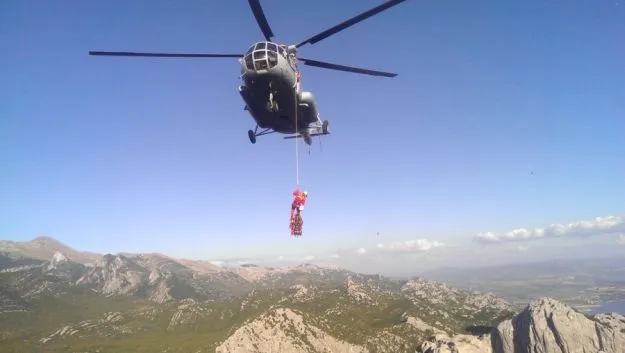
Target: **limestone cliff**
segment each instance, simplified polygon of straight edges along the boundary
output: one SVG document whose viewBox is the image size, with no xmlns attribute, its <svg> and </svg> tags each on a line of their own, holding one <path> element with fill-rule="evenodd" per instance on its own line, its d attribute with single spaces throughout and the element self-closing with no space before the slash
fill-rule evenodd
<svg viewBox="0 0 625 353">
<path fill-rule="evenodd" d="M 493 353 L 621 353 L 625 352 L 625 317 L 617 314 L 600 314 L 593 317 L 589 317 L 556 300 L 548 298 L 543 298 L 532 302 L 520 313 L 512 319 L 500 323 L 492 333 Z"/>
</svg>

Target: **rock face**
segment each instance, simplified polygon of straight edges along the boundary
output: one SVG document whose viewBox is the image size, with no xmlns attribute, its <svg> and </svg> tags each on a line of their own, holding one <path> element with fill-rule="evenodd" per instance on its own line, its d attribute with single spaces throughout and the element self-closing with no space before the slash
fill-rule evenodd
<svg viewBox="0 0 625 353">
<path fill-rule="evenodd" d="M 419 278 L 415 278 L 405 283 L 401 289 L 401 291 L 414 298 L 425 300 L 431 305 L 454 303 L 468 309 L 479 310 L 485 308 L 497 310 L 507 310 L 512 307 L 509 303 L 500 298 L 495 297 L 492 293 L 480 293 L 474 292 L 470 293 L 465 290 L 461 290 L 436 281 L 426 280 Z"/>
<path fill-rule="evenodd" d="M 278 307 L 273 309 L 256 319 L 244 325 L 238 329 L 225 341 L 217 347 L 216 353 L 248 353 L 289 352 L 294 353 L 303 352 L 338 352 L 369 353 L 364 347 L 353 345 L 337 339 L 331 336 L 314 326 L 307 324 L 301 314 L 290 309 Z"/>
<path fill-rule="evenodd" d="M 625 317 L 617 314 L 600 314 L 590 318 L 560 302 L 549 298 L 543 298 L 532 302 L 520 313 L 511 320 L 507 320 L 498 325 L 492 334 L 492 345 L 494 353 L 619 353 L 625 352 Z"/>
<path fill-rule="evenodd" d="M 421 353 L 492 353 L 492 349 L 490 343 L 489 336 L 485 335 L 484 337 L 478 337 L 467 335 L 457 335 L 452 338 L 442 335 L 436 335 L 436 336 L 427 341 L 422 343 L 420 350 Z"/>
<path fill-rule="evenodd" d="M 16 264 L 11 257 L 5 263 L 6 267 L 0 270 L 0 274 L 3 274 L 0 298 L 8 296 L 16 298 L 29 299 L 40 298 L 47 295 L 57 296 L 65 294 L 71 287 L 109 296 L 121 295 L 148 298 L 154 302 L 161 303 L 189 298 L 197 300 L 208 300 L 225 299 L 246 293 L 251 288 L 251 284 L 240 276 L 230 272 L 199 273 L 166 256 L 153 254 L 121 255 L 106 254 L 89 266 L 84 265 L 57 251 L 52 255 L 50 260 L 24 265 L 22 261 Z"/>
</svg>

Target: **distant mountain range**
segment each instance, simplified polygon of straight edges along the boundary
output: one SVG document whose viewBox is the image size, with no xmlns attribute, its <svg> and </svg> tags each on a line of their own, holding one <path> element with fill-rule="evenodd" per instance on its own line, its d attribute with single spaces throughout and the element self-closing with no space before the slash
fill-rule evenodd
<svg viewBox="0 0 625 353">
<path fill-rule="evenodd" d="M 558 259 L 530 263 L 514 264 L 476 268 L 443 268 L 420 273 L 422 277 L 441 281 L 454 286 L 472 290 L 489 291 L 510 301 L 517 304 L 523 304 L 535 299 L 546 296 L 553 297 L 581 310 L 589 310 L 609 301 L 625 300 L 625 257 L 605 257 L 578 259 Z"/>
<path fill-rule="evenodd" d="M 557 347 L 567 340 L 586 348 L 602 348 L 604 352 L 624 352 L 625 318 L 618 315 L 600 315 L 590 318 L 553 299 L 540 299 L 523 309 L 491 294 L 455 288 L 442 283 L 418 278 L 401 280 L 308 264 L 278 268 L 251 265 L 223 268 L 207 262 L 175 259 L 161 254 L 98 254 L 77 251 L 51 238 L 42 237 L 26 242 L 0 241 L 0 352 L 210 352 L 448 352 L 487 352 L 516 353 L 519 345 L 527 352 L 551 352 L 549 347 Z M 522 337 L 518 333 L 547 329 L 539 339 L 533 336 Z M 580 327 L 580 331 L 570 330 L 571 319 Z M 540 326 L 545 313 L 550 313 L 544 327 Z M 547 350 L 530 350 L 540 344 Z"/>
</svg>

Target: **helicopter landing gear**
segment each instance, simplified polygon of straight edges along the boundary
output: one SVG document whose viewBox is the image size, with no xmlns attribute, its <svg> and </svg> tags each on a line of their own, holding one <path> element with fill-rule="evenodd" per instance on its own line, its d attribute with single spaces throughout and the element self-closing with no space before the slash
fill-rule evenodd
<svg viewBox="0 0 625 353">
<path fill-rule="evenodd" d="M 256 135 L 254 131 L 250 130 L 248 130 L 248 136 L 250 140 L 251 143 L 254 144 L 256 143 Z"/>
<path fill-rule="evenodd" d="M 259 129 L 258 124 L 253 132 L 253 130 L 248 130 L 248 136 L 251 143 L 254 144 L 256 143 L 256 137 L 268 134 L 276 132 L 270 128 L 266 128 L 259 132 L 258 129 Z"/>
</svg>

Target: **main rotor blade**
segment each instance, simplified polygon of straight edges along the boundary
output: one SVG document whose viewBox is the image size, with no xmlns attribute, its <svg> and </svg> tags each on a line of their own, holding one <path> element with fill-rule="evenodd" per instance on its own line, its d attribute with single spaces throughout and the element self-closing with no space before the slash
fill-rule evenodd
<svg viewBox="0 0 625 353">
<path fill-rule="evenodd" d="M 310 59 L 298 58 L 298 61 L 302 62 L 306 65 L 311 66 L 323 68 L 350 72 L 375 76 L 392 77 L 398 76 L 396 73 L 391 73 L 360 68 L 341 65 L 324 62 Z"/>
<path fill-rule="evenodd" d="M 204 54 L 182 53 L 152 53 L 130 52 L 116 52 L 94 51 L 89 51 L 89 55 L 98 56 L 116 56 L 139 57 L 163 57 L 186 58 L 232 58 L 243 57 L 243 54 Z"/>
<path fill-rule="evenodd" d="M 337 25 L 329 29 L 307 39 L 303 41 L 296 45 L 297 48 L 307 43 L 314 44 L 351 26 L 362 21 L 383 11 L 401 3 L 406 0 L 388 0 L 390 1 L 385 1 L 381 4 L 356 16 Z"/>
<path fill-rule="evenodd" d="M 267 41 L 271 41 L 271 39 L 274 35 L 265 16 L 265 15 L 259 0 L 247 0 L 251 8 L 255 18 L 264 36 Z"/>
</svg>

